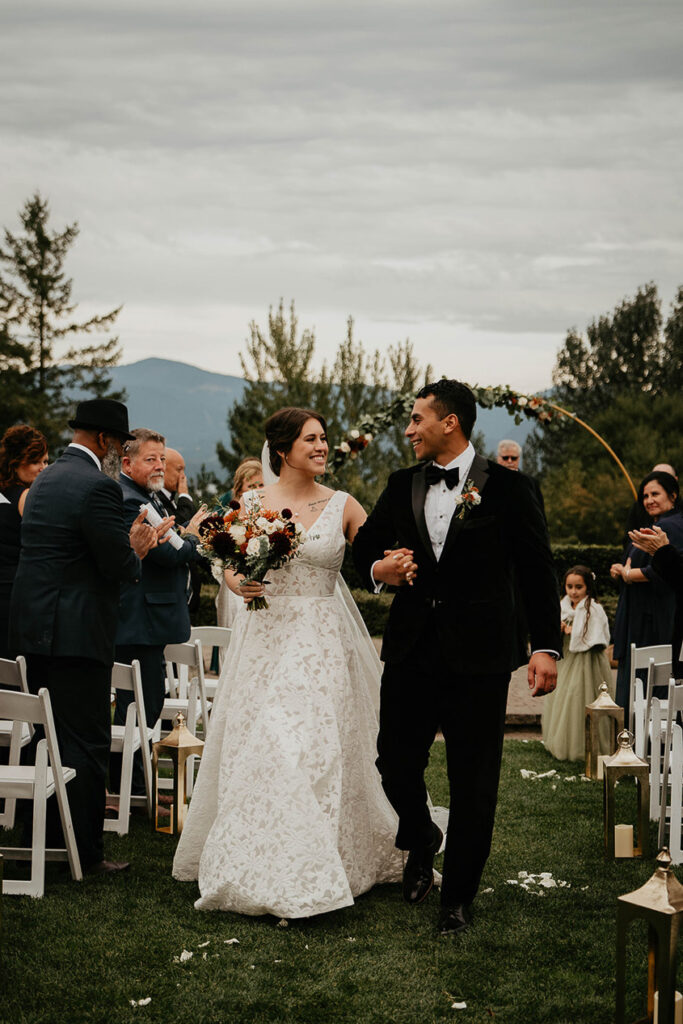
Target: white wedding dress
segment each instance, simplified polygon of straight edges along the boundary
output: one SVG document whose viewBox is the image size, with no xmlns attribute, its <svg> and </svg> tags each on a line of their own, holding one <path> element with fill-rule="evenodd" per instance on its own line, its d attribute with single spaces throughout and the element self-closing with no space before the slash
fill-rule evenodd
<svg viewBox="0 0 683 1024">
<path fill-rule="evenodd" d="M 338 581 L 345 548 L 342 524 L 346 493 L 336 491 L 304 539 L 298 555 L 286 567 L 268 574 L 268 610 L 239 612 L 221 675 L 207 739 L 187 819 L 174 859 L 173 874 L 177 880 L 198 880 L 201 895 L 195 906 L 201 910 L 222 909 L 251 915 L 272 914 L 282 918 L 307 917 L 352 905 L 354 898 L 377 883 L 401 880 L 402 858 L 394 843 L 398 820 L 384 794 L 375 765 L 380 662 L 357 609 Z"/>
</svg>

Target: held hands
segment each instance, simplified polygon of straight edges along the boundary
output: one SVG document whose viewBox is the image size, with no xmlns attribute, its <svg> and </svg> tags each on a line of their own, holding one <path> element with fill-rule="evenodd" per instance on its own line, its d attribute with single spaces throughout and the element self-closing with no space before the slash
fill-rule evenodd
<svg viewBox="0 0 683 1024">
<path fill-rule="evenodd" d="M 651 555 L 660 548 L 669 544 L 669 539 L 667 534 L 657 525 L 652 528 L 643 528 L 640 530 L 629 531 L 628 535 L 635 547 Z"/>
<path fill-rule="evenodd" d="M 615 579 L 621 578 L 626 582 L 628 582 L 628 577 L 631 567 L 631 561 L 629 558 L 625 564 L 617 563 L 613 563 L 610 569 L 610 576 Z"/>
<path fill-rule="evenodd" d="M 373 572 L 376 582 L 392 586 L 413 585 L 413 581 L 417 573 L 418 566 L 413 559 L 413 551 L 405 548 L 399 548 L 385 551 L 385 557 L 374 564 Z"/>
<path fill-rule="evenodd" d="M 537 652 L 532 655 L 528 667 L 528 682 L 532 697 L 542 696 L 555 690 L 557 679 L 557 665 L 555 659 L 549 654 L 545 652 Z"/>
</svg>

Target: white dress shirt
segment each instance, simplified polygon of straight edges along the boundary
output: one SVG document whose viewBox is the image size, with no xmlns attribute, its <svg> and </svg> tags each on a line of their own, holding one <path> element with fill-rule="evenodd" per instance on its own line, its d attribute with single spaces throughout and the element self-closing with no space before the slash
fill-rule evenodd
<svg viewBox="0 0 683 1024">
<path fill-rule="evenodd" d="M 459 483 L 450 490 L 444 480 L 427 488 L 424 507 L 425 521 L 436 560 L 440 559 L 453 515 L 456 510 L 455 498 L 462 493 L 475 456 L 475 450 L 470 442 L 464 451 L 456 458 L 442 468 L 449 470 L 457 467 L 459 471 Z"/>
<path fill-rule="evenodd" d="M 70 442 L 67 448 L 72 447 L 86 453 L 93 459 L 99 470 L 101 470 L 101 462 L 97 455 L 90 449 L 85 446 L 75 442 Z"/>
</svg>

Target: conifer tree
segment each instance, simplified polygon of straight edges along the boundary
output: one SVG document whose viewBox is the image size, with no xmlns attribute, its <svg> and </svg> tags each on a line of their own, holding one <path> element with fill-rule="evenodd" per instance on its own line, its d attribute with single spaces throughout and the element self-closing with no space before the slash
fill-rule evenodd
<svg viewBox="0 0 683 1024">
<path fill-rule="evenodd" d="M 19 214 L 22 230 L 17 233 L 4 229 L 4 244 L 0 245 L 0 368 L 4 377 L 0 398 L 8 390 L 11 401 L 2 404 L 0 423 L 1 431 L 21 418 L 45 432 L 52 449 L 63 440 L 66 423 L 75 400 L 84 397 L 124 398 L 124 393 L 111 391 L 111 381 L 108 371 L 120 358 L 117 337 L 110 337 L 100 343 L 69 345 L 69 341 L 79 335 L 109 330 L 119 314 L 121 306 L 106 314 L 79 321 L 72 318 L 78 306 L 72 299 L 72 280 L 66 277 L 64 267 L 67 255 L 79 232 L 76 222 L 59 231 L 49 230 L 49 204 L 37 192 L 27 200 Z"/>
</svg>

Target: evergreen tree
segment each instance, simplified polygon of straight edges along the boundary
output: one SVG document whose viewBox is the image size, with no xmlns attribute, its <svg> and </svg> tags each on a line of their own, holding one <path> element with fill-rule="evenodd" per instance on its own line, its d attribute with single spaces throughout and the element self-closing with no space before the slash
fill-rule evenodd
<svg viewBox="0 0 683 1024">
<path fill-rule="evenodd" d="M 4 245 L 0 246 L 0 369 L 9 375 L 0 393 L 11 390 L 11 402 L 1 404 L 0 429 L 4 430 L 19 419 L 27 420 L 46 434 L 51 447 L 58 446 L 62 440 L 74 399 L 81 396 L 123 398 L 124 394 L 111 392 L 109 370 L 120 358 L 117 337 L 111 337 L 99 344 L 67 346 L 67 341 L 77 335 L 109 330 L 120 311 L 120 307 L 106 314 L 78 322 L 72 318 L 77 306 L 72 300 L 72 280 L 65 277 L 64 266 L 67 255 L 78 234 L 78 223 L 69 224 L 61 231 L 49 231 L 49 204 L 36 192 L 20 210 L 21 233 L 4 230 Z"/>
<path fill-rule="evenodd" d="M 353 319 L 348 317 L 346 336 L 338 347 L 331 369 L 324 365 L 320 371 L 314 369 L 315 335 L 310 329 L 298 335 L 298 325 L 293 302 L 286 317 L 282 299 L 276 311 L 270 308 L 267 335 L 252 321 L 241 366 L 247 383 L 241 400 L 233 405 L 228 414 L 227 424 L 231 440 L 231 450 L 219 441 L 217 448 L 219 460 L 230 476 L 243 458 L 260 454 L 263 443 L 263 426 L 266 419 L 280 407 L 288 405 L 311 407 L 324 415 L 328 424 L 330 448 L 334 446 L 357 421 L 389 402 L 394 392 L 417 390 L 432 371 L 421 371 L 408 340 L 388 350 L 388 365 L 379 352 L 368 353 L 361 342 L 355 339 Z M 397 425 L 370 445 L 357 460 L 348 459 L 333 484 L 352 493 L 367 507 L 374 503 L 390 471 L 402 465 L 411 465 L 414 457 L 403 435 L 405 424 Z"/>
</svg>

